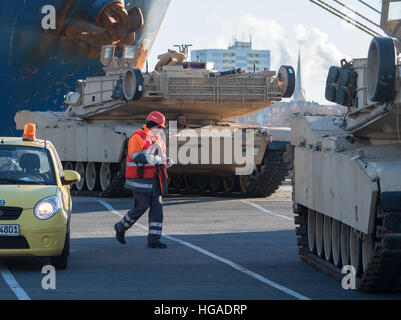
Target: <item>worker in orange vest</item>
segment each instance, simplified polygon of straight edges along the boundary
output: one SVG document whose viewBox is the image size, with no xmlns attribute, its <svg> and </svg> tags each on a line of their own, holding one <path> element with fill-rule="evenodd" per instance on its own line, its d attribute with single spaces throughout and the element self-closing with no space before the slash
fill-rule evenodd
<svg viewBox="0 0 401 320">
<path fill-rule="evenodd" d="M 178 114 L 177 121 L 177 129 L 179 130 L 190 129 L 190 128 L 187 124 L 187 120 L 185 115 L 184 114 L 180 114 L 179 116 Z"/>
<path fill-rule="evenodd" d="M 126 171 L 126 183 L 125 188 L 133 191 L 134 199 L 134 208 L 130 210 L 120 222 L 115 225 L 116 235 L 117 240 L 122 244 L 126 244 L 125 236 L 125 232 L 133 226 L 143 215 L 149 208 L 149 227 L 148 248 L 166 249 L 168 246 L 160 241 L 162 235 L 163 221 L 163 205 L 162 198 L 167 192 L 167 179 L 168 181 L 167 168 L 173 164 L 166 154 L 166 146 L 160 134 L 165 127 L 166 121 L 164 115 L 159 112 L 153 112 L 146 118 L 146 125 L 134 133 L 129 140 Z"/>
</svg>

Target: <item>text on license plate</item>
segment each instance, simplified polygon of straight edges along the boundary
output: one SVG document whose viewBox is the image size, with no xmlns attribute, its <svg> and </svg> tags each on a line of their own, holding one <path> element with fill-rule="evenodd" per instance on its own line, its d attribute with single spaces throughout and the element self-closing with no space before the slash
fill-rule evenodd
<svg viewBox="0 0 401 320">
<path fill-rule="evenodd" d="M 20 234 L 20 226 L 18 225 L 0 225 L 0 236 L 18 237 Z"/>
</svg>

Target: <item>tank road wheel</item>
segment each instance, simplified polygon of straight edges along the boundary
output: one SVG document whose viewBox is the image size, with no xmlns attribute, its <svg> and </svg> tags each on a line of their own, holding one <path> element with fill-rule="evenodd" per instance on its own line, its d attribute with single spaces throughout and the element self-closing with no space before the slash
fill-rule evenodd
<svg viewBox="0 0 401 320">
<path fill-rule="evenodd" d="M 101 167 L 100 168 L 100 172 L 99 176 L 100 180 L 100 185 L 103 192 L 106 192 L 108 189 L 110 187 L 113 175 L 112 173 L 111 164 L 109 163 L 102 163 Z"/>
<path fill-rule="evenodd" d="M 99 166 L 92 162 L 90 162 L 86 164 L 86 168 L 85 172 L 86 176 L 85 177 L 87 189 L 90 191 L 95 191 L 99 189 L 100 185 L 100 178 L 99 180 L 100 173 Z"/>
<path fill-rule="evenodd" d="M 343 266 L 347 266 L 351 264 L 350 255 L 350 227 L 343 223 L 341 225 L 341 261 Z"/>
<path fill-rule="evenodd" d="M 324 227 L 323 222 L 324 224 L 324 218 L 322 214 L 320 213 L 316 213 L 316 247 L 317 253 L 320 258 L 323 258 L 325 253 L 324 252 L 324 240 L 323 235 L 324 231 Z"/>
<path fill-rule="evenodd" d="M 333 220 L 331 230 L 333 261 L 329 263 L 316 255 L 308 252 L 308 221 L 312 220 L 308 216 L 308 209 L 294 201 L 293 205 L 299 254 L 302 260 L 339 281 L 345 280 L 341 268 L 352 266 L 355 272 L 356 290 L 366 293 L 401 293 L 401 250 L 400 231 L 401 211 L 389 205 L 393 205 L 395 199 L 399 204 L 400 196 L 381 194 L 381 205 L 386 206 L 392 211 L 385 211 L 379 207 L 376 219 L 377 230 L 372 234 L 366 235 L 343 223 Z M 328 227 L 330 226 L 328 218 L 316 212 L 316 238 L 319 246 L 321 235 L 326 239 Z M 330 251 L 320 246 L 316 252 Z"/>
<path fill-rule="evenodd" d="M 235 176 L 231 176 L 229 177 L 224 177 L 223 180 L 224 191 L 228 193 L 232 193 L 234 191 L 235 183 Z"/>
<path fill-rule="evenodd" d="M 220 191 L 222 184 L 222 177 L 218 177 L 212 176 L 213 177 L 209 177 L 209 182 L 210 188 L 212 193 L 216 193 Z"/>
<path fill-rule="evenodd" d="M 365 235 L 363 236 L 362 247 L 362 258 L 363 268 L 363 272 L 366 272 L 373 257 L 374 253 L 374 248 L 375 244 L 374 240 L 373 235 Z"/>
<path fill-rule="evenodd" d="M 338 267 L 341 267 L 341 223 L 333 218 L 332 227 L 332 252 L 333 260 L 334 264 Z"/>
<path fill-rule="evenodd" d="M 251 197 L 258 197 L 265 198 L 270 196 L 276 192 L 285 180 L 289 173 L 291 166 L 290 164 L 285 162 L 285 156 L 284 158 L 285 151 L 281 150 L 273 150 L 267 149 L 261 166 L 254 171 L 250 177 L 250 180 L 243 178 L 242 187 L 244 187 L 244 183 L 252 182 L 247 189 L 246 196 Z"/>
<path fill-rule="evenodd" d="M 252 181 L 250 176 L 240 176 L 239 179 L 240 185 L 242 192 L 247 193 L 247 191 L 252 184 Z"/>
<path fill-rule="evenodd" d="M 79 173 L 81 177 L 81 179 L 76 185 L 77 190 L 80 191 L 84 190 L 85 186 L 86 186 L 85 167 L 83 163 L 81 162 L 77 162 L 75 167 L 75 171 Z"/>
<path fill-rule="evenodd" d="M 184 185 L 184 177 L 180 175 L 181 176 L 174 175 L 176 176 L 172 176 L 172 181 L 174 188 L 178 189 L 182 189 Z"/>
<path fill-rule="evenodd" d="M 331 262 L 332 260 L 332 218 L 328 217 L 329 216 L 324 216 L 324 248 L 326 261 Z"/>
<path fill-rule="evenodd" d="M 188 176 L 184 176 L 184 184 L 185 190 L 186 192 L 190 192 L 194 190 L 196 185 L 196 181 L 194 177 L 195 176 L 186 175 Z"/>
<path fill-rule="evenodd" d="M 66 162 L 64 165 L 64 170 L 74 170 L 74 168 L 72 162 Z"/>
<path fill-rule="evenodd" d="M 250 176 L 239 176 L 239 180 L 241 191 L 244 194 L 250 194 L 252 191 L 252 187 L 255 182 L 256 179 L 253 177 L 258 177 L 260 173 L 260 171 L 256 171 Z"/>
<path fill-rule="evenodd" d="M 202 191 L 206 191 L 208 188 L 208 177 L 203 175 L 199 176 L 197 176 L 196 179 L 197 188 Z"/>
<path fill-rule="evenodd" d="M 356 230 L 352 228 L 351 227 L 350 236 L 350 260 L 351 264 L 355 269 L 358 277 L 361 273 L 363 269 L 362 260 L 362 242 Z"/>
<path fill-rule="evenodd" d="M 309 209 L 308 215 L 307 230 L 308 244 L 309 252 L 311 253 L 315 253 L 316 251 L 316 212 L 314 211 Z"/>
</svg>

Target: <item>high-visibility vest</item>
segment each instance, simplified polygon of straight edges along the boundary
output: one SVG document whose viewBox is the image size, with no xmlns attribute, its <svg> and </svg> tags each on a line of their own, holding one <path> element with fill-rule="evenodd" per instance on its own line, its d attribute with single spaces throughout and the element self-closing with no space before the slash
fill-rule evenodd
<svg viewBox="0 0 401 320">
<path fill-rule="evenodd" d="M 167 171 L 165 165 L 161 165 L 158 167 L 154 165 L 140 165 L 134 162 L 132 159 L 135 155 L 129 155 L 128 153 L 126 161 L 126 179 L 152 179 L 158 176 L 160 183 L 162 193 L 168 190 L 164 190 L 168 178 Z M 159 135 L 155 136 L 150 130 L 147 135 L 143 127 L 142 129 L 137 130 L 131 138 L 136 135 L 138 135 L 142 138 L 144 142 L 143 153 L 154 156 L 159 156 L 166 160 L 166 147 L 164 141 Z M 160 170 L 157 172 L 158 168 Z"/>
</svg>

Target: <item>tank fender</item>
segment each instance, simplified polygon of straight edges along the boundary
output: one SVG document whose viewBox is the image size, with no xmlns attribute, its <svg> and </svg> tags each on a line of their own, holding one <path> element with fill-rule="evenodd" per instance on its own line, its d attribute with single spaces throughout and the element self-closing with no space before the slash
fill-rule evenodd
<svg viewBox="0 0 401 320">
<path fill-rule="evenodd" d="M 272 141 L 269 143 L 268 148 L 270 150 L 282 151 L 286 151 L 287 147 L 287 145 L 291 144 L 291 132 L 290 128 L 269 128 L 269 131 L 272 138 Z"/>
</svg>

